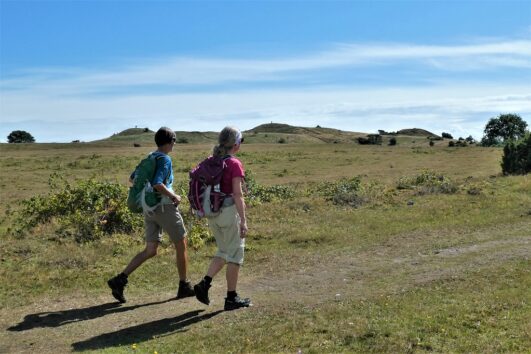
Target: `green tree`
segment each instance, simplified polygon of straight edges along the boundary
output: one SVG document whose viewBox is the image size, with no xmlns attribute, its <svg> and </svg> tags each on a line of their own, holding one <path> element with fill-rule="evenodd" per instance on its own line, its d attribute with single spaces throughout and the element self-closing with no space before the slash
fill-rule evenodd
<svg viewBox="0 0 531 354">
<path fill-rule="evenodd" d="M 453 139 L 453 136 L 449 133 L 443 132 L 442 134 L 442 138 Z"/>
<path fill-rule="evenodd" d="M 35 142 L 35 140 L 33 136 L 29 133 L 25 131 L 19 130 L 15 130 L 10 133 L 7 137 L 8 141 L 8 143 L 31 143 Z"/>
<path fill-rule="evenodd" d="M 484 129 L 484 135 L 481 142 L 482 146 L 493 146 L 502 144 L 512 140 L 516 140 L 522 138 L 526 132 L 527 123 L 517 114 L 502 114 L 495 118 L 491 118 Z"/>
</svg>

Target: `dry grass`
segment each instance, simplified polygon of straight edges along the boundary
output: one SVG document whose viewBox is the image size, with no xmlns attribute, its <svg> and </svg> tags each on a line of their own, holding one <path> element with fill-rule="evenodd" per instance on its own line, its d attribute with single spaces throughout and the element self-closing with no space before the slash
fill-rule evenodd
<svg viewBox="0 0 531 354">
<path fill-rule="evenodd" d="M 128 305 L 112 305 L 104 280 L 121 269 L 142 246 L 141 235 L 120 235 L 83 246 L 53 237 L 53 225 L 40 227 L 31 236 L 21 239 L 5 233 L 12 216 L 4 216 L 2 223 L 0 286 L 0 352 L 93 350 L 107 352 L 296 352 L 300 348 L 304 353 L 337 352 L 524 352 L 531 346 L 530 307 L 531 274 L 529 270 L 531 215 L 531 181 L 529 176 L 500 177 L 500 150 L 471 147 L 459 149 L 400 144 L 394 147 L 341 144 L 246 144 L 240 157 L 261 184 L 291 184 L 300 196 L 292 201 L 269 203 L 249 208 L 250 230 L 246 260 L 239 287 L 242 295 L 251 296 L 256 304 L 251 310 L 220 313 L 224 290 L 223 276 L 217 277 L 212 290 L 213 304 L 208 309 L 194 300 L 169 301 L 177 288 L 173 249 L 165 243 L 159 256 L 134 273 L 127 289 Z M 2 212 L 22 198 L 48 191 L 47 178 L 54 171 L 72 179 L 92 176 L 125 182 L 129 171 L 149 149 L 112 144 L 0 146 Z M 360 175 L 369 201 L 358 208 L 332 205 L 321 196 L 303 193 L 315 183 Z M 413 175 L 427 168 L 451 178 L 458 185 L 457 193 L 419 195 L 411 190 L 396 190 L 398 178 Z M 210 145 L 179 145 L 173 155 L 177 181 L 184 179 L 187 169 L 209 152 Z M 194 281 L 202 277 L 215 246 L 210 244 L 190 254 L 190 275 Z"/>
</svg>

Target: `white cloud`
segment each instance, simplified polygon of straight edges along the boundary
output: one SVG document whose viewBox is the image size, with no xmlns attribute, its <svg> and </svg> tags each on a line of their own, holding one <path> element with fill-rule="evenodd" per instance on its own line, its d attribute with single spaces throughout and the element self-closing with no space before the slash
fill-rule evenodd
<svg viewBox="0 0 531 354">
<path fill-rule="evenodd" d="M 435 129 L 441 126 L 467 126 L 471 135 L 479 136 L 487 119 L 503 112 L 515 112 L 528 117 L 531 113 L 531 89 L 525 85 L 517 86 L 490 85 L 481 87 L 457 85 L 426 88 L 399 87 L 391 88 L 358 89 L 345 87 L 319 90 L 258 90 L 241 92 L 156 95 L 134 95 L 122 97 L 103 97 L 55 99 L 18 96 L 10 97 L 2 106 L 2 117 L 17 117 L 4 123 L 11 127 L 13 121 L 29 121 L 37 119 L 41 122 L 83 122 L 89 128 L 92 120 L 98 132 L 106 132 L 100 128 L 112 124 L 113 130 L 123 129 L 136 125 L 154 128 L 166 125 L 178 130 L 218 130 L 228 123 L 248 129 L 265 122 L 273 121 L 306 126 L 322 125 L 356 131 L 394 130 L 409 127 L 419 127 L 427 129 Z M 79 135 L 66 137 L 65 141 L 77 138 L 84 132 L 75 132 Z M 100 135 L 101 139 L 113 132 Z M 7 134 L 0 130 L 1 135 Z"/>
<path fill-rule="evenodd" d="M 82 69 L 30 69 L 20 76 L 3 77 L 0 81 L 0 136 L 6 136 L 11 128 L 22 125 L 44 129 L 66 123 L 78 128 L 71 136 L 64 130 L 64 138 L 43 134 L 49 140 L 95 139 L 91 127 L 107 126 L 112 132 L 98 136 L 102 138 L 118 130 L 136 125 L 156 128 L 165 125 L 181 130 L 217 130 L 230 123 L 248 129 L 265 122 L 274 121 L 307 126 L 320 125 L 356 131 L 394 130 L 413 126 L 437 130 L 444 126 L 451 126 L 479 136 L 487 118 L 500 113 L 513 112 L 529 117 L 531 113 L 531 88 L 529 83 L 531 60 L 531 40 L 498 40 L 468 45 L 436 46 L 401 44 L 340 44 L 328 51 L 291 58 L 244 60 L 193 58 L 167 58 L 100 70 Z M 319 83 L 320 74 L 329 70 L 360 68 L 377 73 L 382 65 L 392 65 L 405 62 L 409 63 L 408 70 L 418 70 L 419 65 L 432 68 L 427 77 L 436 72 L 429 86 L 416 87 L 409 83 L 368 88 L 351 86 L 322 87 L 315 84 L 309 88 L 293 79 L 294 74 L 302 73 Z M 473 77 L 458 79 L 439 74 L 451 71 L 486 70 L 496 70 L 497 76 L 491 79 L 490 71 L 475 82 Z M 510 81 L 503 78 L 505 68 L 522 72 Z M 228 83 L 247 83 L 238 89 L 227 90 Z"/>
<path fill-rule="evenodd" d="M 390 65 L 407 62 L 413 65 L 422 64 L 440 70 L 480 70 L 509 67 L 527 69 L 531 67 L 531 40 L 510 40 L 476 44 L 447 46 L 404 44 L 342 44 L 323 52 L 296 57 L 265 60 L 247 60 L 235 59 L 174 57 L 152 60 L 97 71 L 76 68 L 58 69 L 33 69 L 21 77 L 3 78 L 0 83 L 3 92 L 15 90 L 46 95 L 63 95 L 105 93 L 109 90 L 127 90 L 140 87 L 167 86 L 185 87 L 189 85 L 210 85 L 237 82 L 290 81 L 290 74 L 309 72 L 318 77 L 320 70 L 354 67 L 370 67 L 376 65 Z"/>
</svg>

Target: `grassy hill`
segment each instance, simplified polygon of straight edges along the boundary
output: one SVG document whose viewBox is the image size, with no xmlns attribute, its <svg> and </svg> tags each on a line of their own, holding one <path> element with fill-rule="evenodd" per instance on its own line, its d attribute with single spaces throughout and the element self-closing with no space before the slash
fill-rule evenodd
<svg viewBox="0 0 531 354">
<path fill-rule="evenodd" d="M 367 135 L 363 133 L 352 132 L 329 128 L 323 128 L 319 126 L 314 128 L 300 127 L 277 123 L 270 123 L 258 126 L 246 132 L 247 141 L 263 143 L 278 142 L 282 139 L 287 143 L 297 142 L 326 143 L 350 143 L 355 142 L 357 137 Z"/>
<path fill-rule="evenodd" d="M 269 144 L 273 143 L 288 144 L 318 144 L 357 143 L 357 138 L 367 136 L 369 133 L 347 131 L 317 126 L 318 127 L 301 127 L 278 123 L 263 124 L 243 132 L 245 139 L 245 143 L 256 144 Z M 131 128 L 115 134 L 108 138 L 97 141 L 95 143 L 116 143 L 117 145 L 130 144 L 138 144 L 142 146 L 151 146 L 154 139 L 154 132 L 146 128 Z M 395 135 L 383 135 L 383 145 L 387 145 L 389 140 L 395 136 L 399 144 L 416 145 L 421 145 L 427 143 L 427 140 L 421 138 L 434 137 L 438 136 L 424 129 L 416 128 L 399 130 Z M 190 131 L 176 131 L 177 144 L 215 144 L 217 139 L 217 132 L 207 131 L 208 132 Z"/>
<path fill-rule="evenodd" d="M 151 146 L 154 141 L 154 136 L 155 132 L 150 130 L 147 128 L 131 128 L 115 134 L 107 138 L 95 142 L 100 143 L 116 143 L 139 144 L 142 146 Z M 194 144 L 215 143 L 217 136 L 217 132 L 179 131 L 175 131 L 176 135 L 177 143 L 181 144 L 185 144 L 189 143 Z"/>
<path fill-rule="evenodd" d="M 430 137 L 440 137 L 428 131 L 423 129 L 415 128 L 411 128 L 409 129 L 404 129 L 397 131 L 397 135 L 411 136 Z"/>
</svg>

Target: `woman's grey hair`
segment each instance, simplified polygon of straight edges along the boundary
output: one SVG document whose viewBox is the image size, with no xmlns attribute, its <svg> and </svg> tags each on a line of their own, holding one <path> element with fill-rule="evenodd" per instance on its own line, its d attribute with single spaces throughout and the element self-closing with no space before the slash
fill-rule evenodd
<svg viewBox="0 0 531 354">
<path fill-rule="evenodd" d="M 218 145 L 215 146 L 213 150 L 213 156 L 220 157 L 227 155 L 228 151 L 231 150 L 234 145 L 238 143 L 238 137 L 240 136 L 241 141 L 241 134 L 239 130 L 235 127 L 227 126 L 219 133 L 218 140 Z"/>
</svg>

